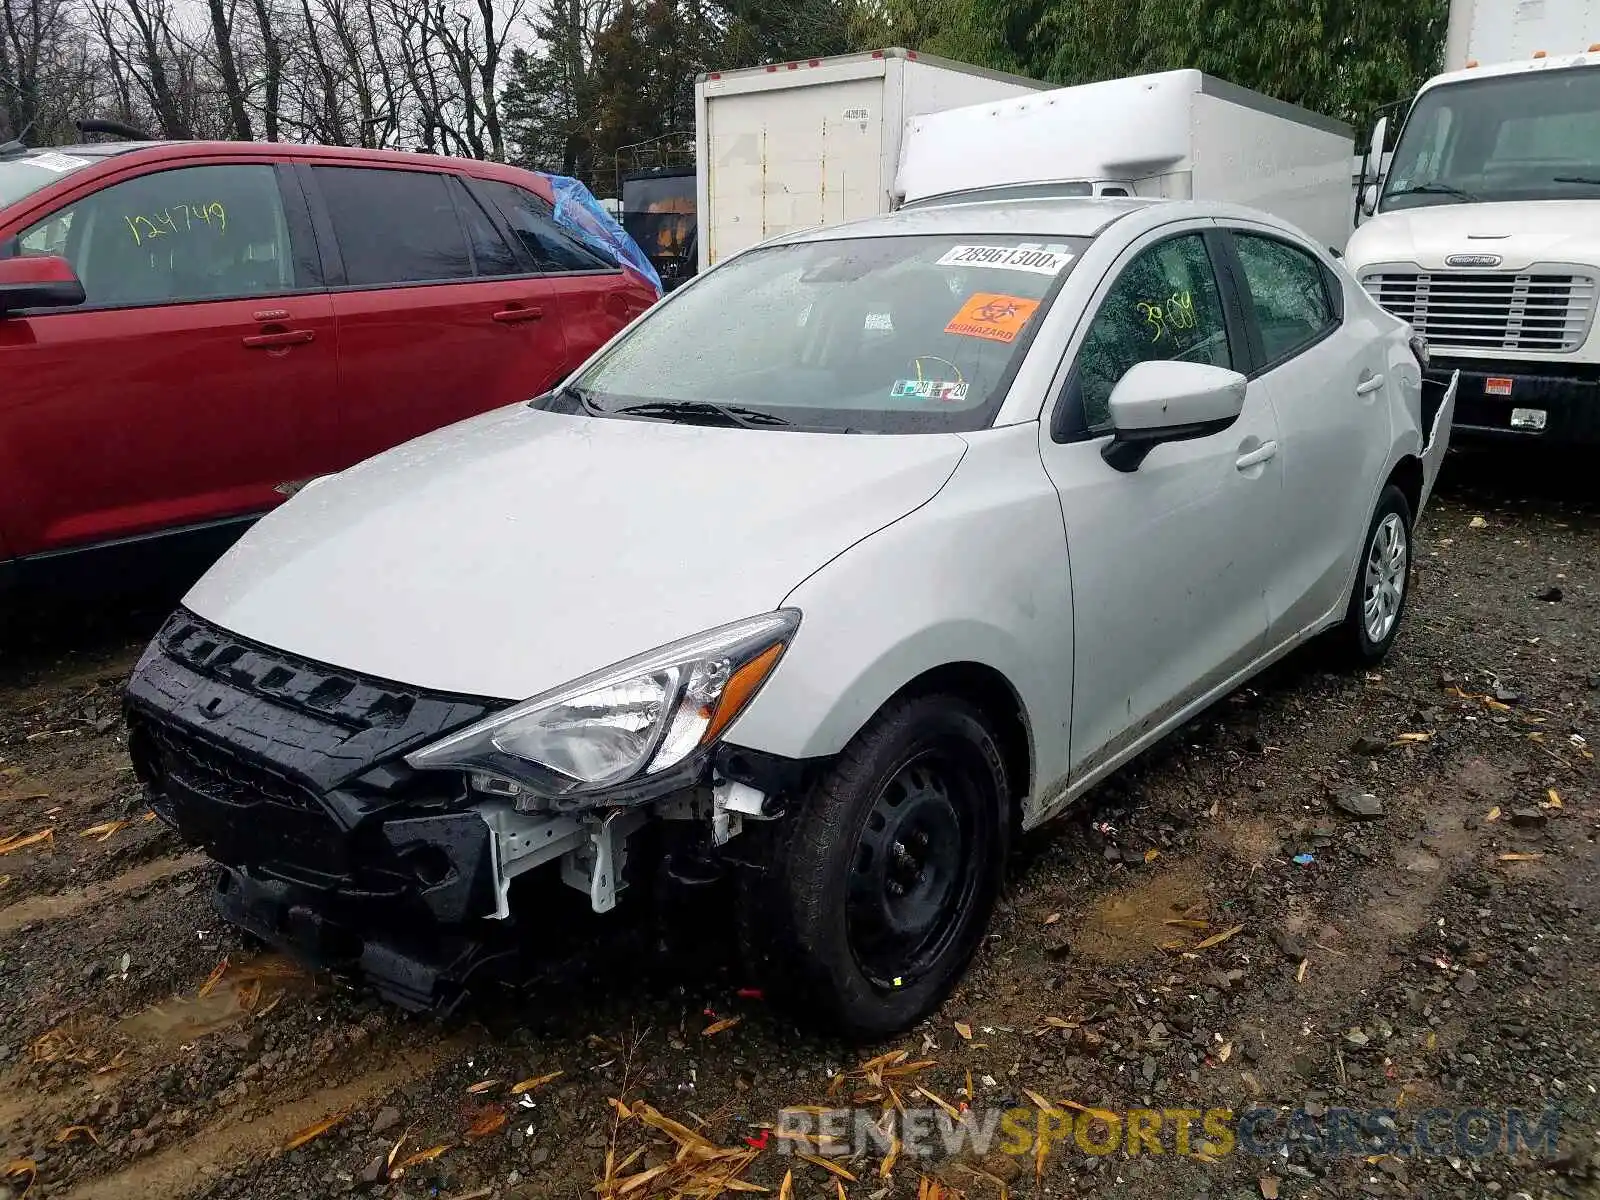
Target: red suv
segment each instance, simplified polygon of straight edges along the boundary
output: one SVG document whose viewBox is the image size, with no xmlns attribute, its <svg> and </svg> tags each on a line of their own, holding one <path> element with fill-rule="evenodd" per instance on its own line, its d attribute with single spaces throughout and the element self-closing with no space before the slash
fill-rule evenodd
<svg viewBox="0 0 1600 1200">
<path fill-rule="evenodd" d="M 545 392 L 657 298 L 654 286 L 569 235 L 555 222 L 551 187 L 543 177 L 502 165 L 413 154 L 277 144 L 120 142 L 39 151 L 0 145 L 0 584 L 82 562 L 107 567 L 107 556 L 81 552 L 121 548 L 142 566 L 156 544 L 214 555 L 254 519 L 312 477 L 335 471 L 443 424 Z"/>
</svg>

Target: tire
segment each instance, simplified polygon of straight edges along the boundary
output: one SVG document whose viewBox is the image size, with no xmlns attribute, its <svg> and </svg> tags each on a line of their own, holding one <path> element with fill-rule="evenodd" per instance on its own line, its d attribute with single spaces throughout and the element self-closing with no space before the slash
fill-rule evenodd
<svg viewBox="0 0 1600 1200">
<path fill-rule="evenodd" d="M 903 1031 L 935 1009 L 951 990 L 983 937 L 1003 876 L 1011 831 L 1010 794 L 1002 755 L 979 710 L 951 695 L 928 695 L 895 701 L 873 719 L 811 788 L 799 810 L 777 828 L 764 870 L 744 875 L 739 902 L 739 938 L 745 961 L 773 999 L 810 1024 L 819 1022 L 850 1038 L 871 1039 Z"/>
<path fill-rule="evenodd" d="M 1397 638 L 1409 590 L 1411 557 L 1410 553 L 1413 516 L 1408 501 L 1399 488 L 1389 484 L 1381 494 L 1364 539 L 1357 572 L 1344 621 L 1335 636 L 1341 658 L 1352 667 L 1369 667 L 1384 660 Z"/>
</svg>

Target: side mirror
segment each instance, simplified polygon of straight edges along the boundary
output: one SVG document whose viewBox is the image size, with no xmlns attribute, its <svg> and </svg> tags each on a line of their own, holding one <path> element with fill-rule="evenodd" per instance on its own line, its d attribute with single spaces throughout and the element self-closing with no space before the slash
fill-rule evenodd
<svg viewBox="0 0 1600 1200">
<path fill-rule="evenodd" d="M 1379 186 L 1376 182 L 1368 185 L 1363 189 L 1362 200 L 1362 211 L 1368 217 L 1373 216 L 1376 211 L 1379 194 Z"/>
<path fill-rule="evenodd" d="M 72 306 L 84 303 L 86 292 L 67 259 L 56 256 L 33 256 L 0 259 L 0 319 L 20 310 L 32 308 Z"/>
<path fill-rule="evenodd" d="M 1201 438 L 1224 430 L 1236 421 L 1242 410 L 1247 384 L 1244 374 L 1205 364 L 1163 360 L 1141 362 L 1132 367 L 1115 386 L 1108 401 L 1114 438 L 1101 450 L 1103 459 L 1116 470 L 1126 472 L 1136 471 L 1148 453 L 1161 443 Z"/>
<path fill-rule="evenodd" d="M 1379 118 L 1374 127 L 1370 144 L 1368 150 L 1368 159 L 1375 179 L 1382 179 L 1383 157 L 1388 125 L 1388 117 L 1384 116 Z"/>
</svg>

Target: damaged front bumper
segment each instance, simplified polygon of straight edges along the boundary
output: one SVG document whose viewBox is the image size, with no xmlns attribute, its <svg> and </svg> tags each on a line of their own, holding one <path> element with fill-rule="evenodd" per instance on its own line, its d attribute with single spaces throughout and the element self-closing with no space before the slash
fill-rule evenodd
<svg viewBox="0 0 1600 1200">
<path fill-rule="evenodd" d="M 403 755 L 493 712 L 503 701 L 432 693 L 310 662 L 232 635 L 180 609 L 163 627 L 133 673 L 126 700 L 131 755 L 156 814 L 225 867 L 212 899 L 224 918 L 303 960 L 366 979 L 383 996 L 411 1010 L 450 1008 L 474 983 L 515 959 L 521 940 L 512 920 L 512 889 L 518 878 L 547 865 L 601 913 L 614 908 L 625 885 L 629 839 L 655 814 L 675 806 L 726 841 L 744 816 L 765 817 L 762 792 L 735 782 L 646 806 L 599 808 L 547 814 L 517 812 L 508 800 L 478 795 L 459 772 L 413 770 Z"/>
</svg>

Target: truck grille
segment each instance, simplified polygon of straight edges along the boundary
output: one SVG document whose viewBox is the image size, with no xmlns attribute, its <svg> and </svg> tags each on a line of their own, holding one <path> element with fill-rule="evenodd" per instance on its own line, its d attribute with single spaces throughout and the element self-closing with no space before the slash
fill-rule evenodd
<svg viewBox="0 0 1600 1200">
<path fill-rule="evenodd" d="M 1586 337 L 1596 307 L 1596 283 L 1593 277 L 1568 274 L 1452 273 L 1383 272 L 1363 276 L 1362 285 L 1383 308 L 1411 324 L 1437 348 L 1570 352 L 1579 348 Z"/>
</svg>

